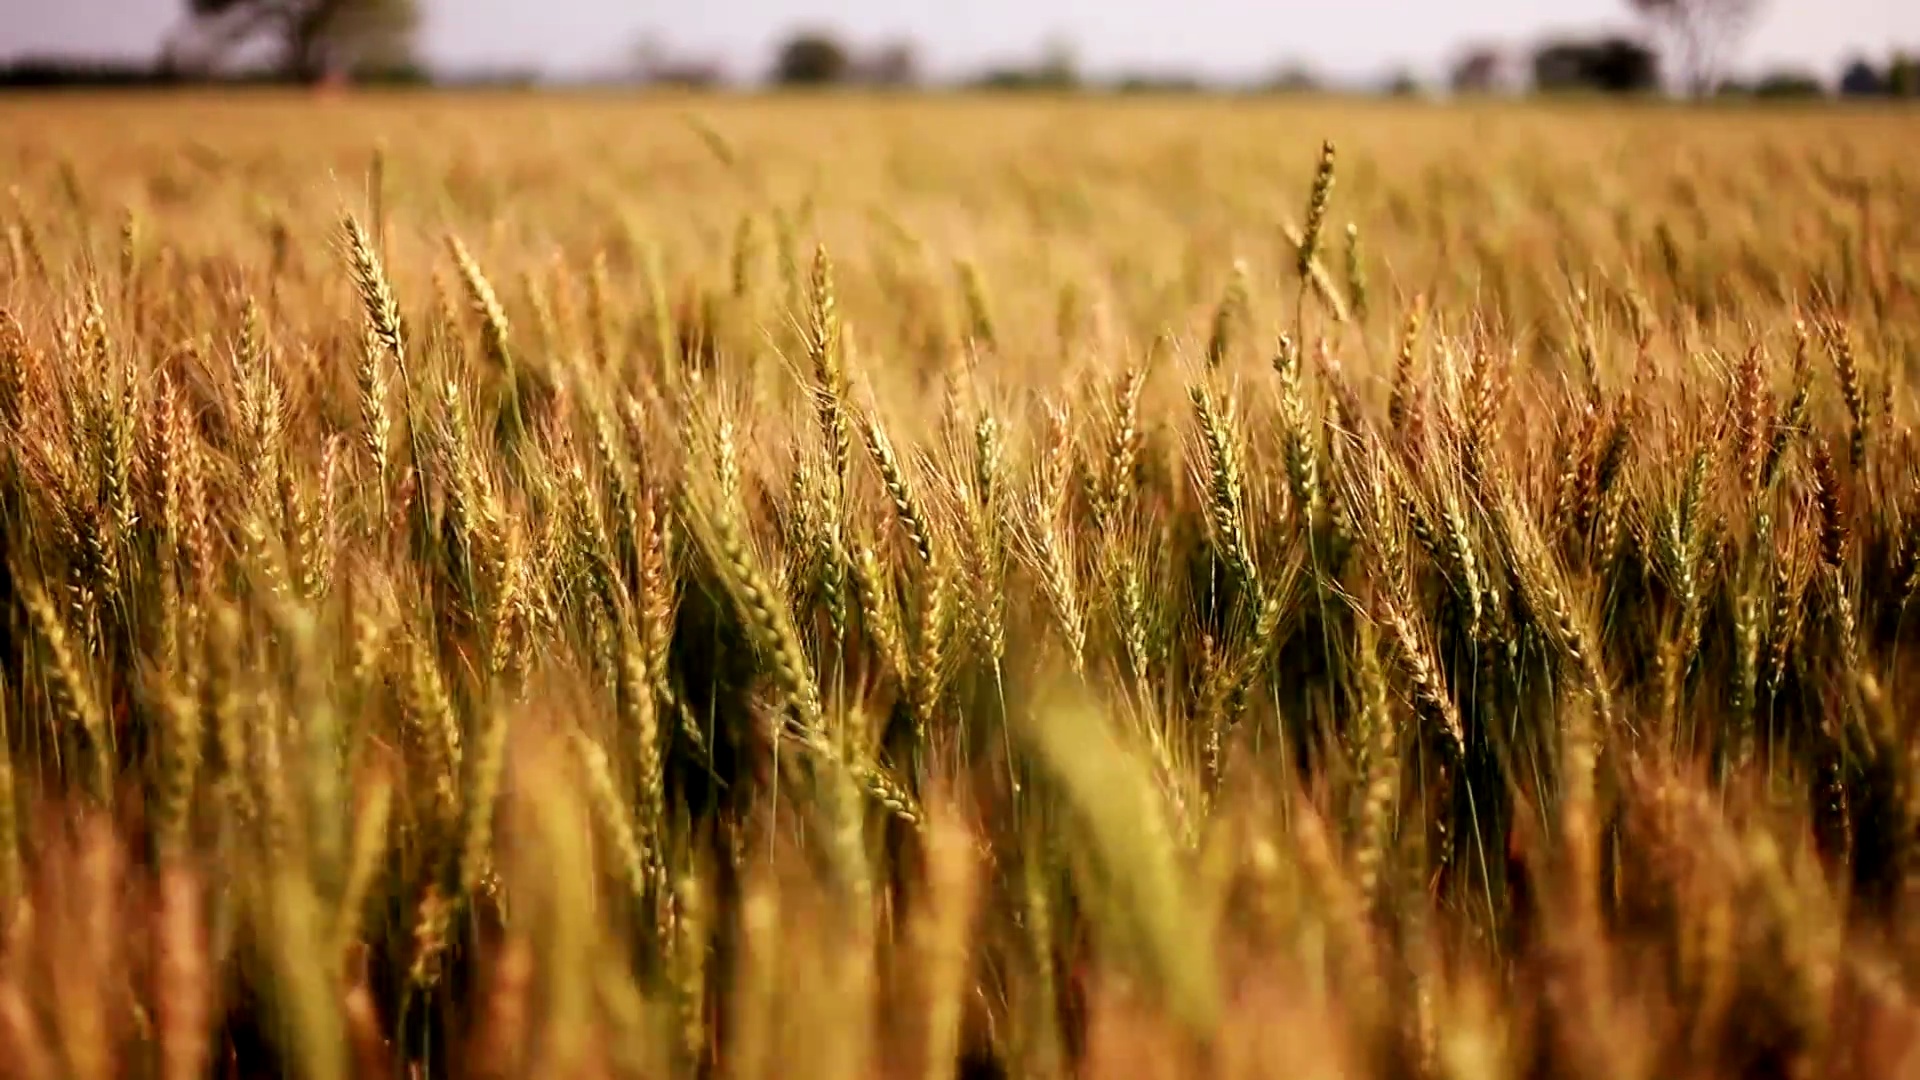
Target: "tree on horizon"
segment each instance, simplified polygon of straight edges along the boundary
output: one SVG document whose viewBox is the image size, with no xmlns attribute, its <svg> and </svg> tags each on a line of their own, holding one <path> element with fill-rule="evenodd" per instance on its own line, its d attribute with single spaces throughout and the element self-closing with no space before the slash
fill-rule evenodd
<svg viewBox="0 0 1920 1080">
<path fill-rule="evenodd" d="M 374 68 L 395 69 L 410 65 L 420 16 L 416 0 L 186 0 L 187 19 L 167 44 L 163 60 L 170 66 L 216 67 L 250 46 L 263 45 L 272 50 L 274 69 L 292 78 L 312 81 L 336 72 Z"/>
<path fill-rule="evenodd" d="M 1628 0 L 1630 8 L 1649 21 L 1673 44 L 1686 91 L 1690 96 L 1703 97 L 1711 93 L 1721 74 L 1722 67 L 1748 32 L 1764 4 L 1764 0 Z"/>
</svg>

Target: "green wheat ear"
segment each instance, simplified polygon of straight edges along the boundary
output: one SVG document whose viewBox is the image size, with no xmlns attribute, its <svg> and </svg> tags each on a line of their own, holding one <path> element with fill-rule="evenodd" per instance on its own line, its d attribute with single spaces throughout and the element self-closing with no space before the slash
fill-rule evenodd
<svg viewBox="0 0 1920 1080">
<path fill-rule="evenodd" d="M 1101 917 L 1112 921 L 1098 930 L 1136 959 L 1174 1017 L 1197 1032 L 1206 1032 L 1217 1022 L 1222 1005 L 1209 941 L 1214 928 L 1195 922 L 1188 892 L 1190 884 L 1180 869 L 1166 805 L 1141 757 L 1120 743 L 1099 710 L 1068 695 L 1048 703 L 1023 730 L 1038 761 L 1044 766 L 1091 857 L 1084 871 L 1097 876 L 1086 884 L 1110 891 Z"/>
</svg>

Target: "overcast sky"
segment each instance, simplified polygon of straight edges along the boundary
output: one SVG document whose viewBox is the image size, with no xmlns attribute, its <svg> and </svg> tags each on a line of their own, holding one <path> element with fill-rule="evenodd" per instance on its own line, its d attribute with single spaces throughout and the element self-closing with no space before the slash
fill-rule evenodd
<svg viewBox="0 0 1920 1080">
<path fill-rule="evenodd" d="M 1226 76 L 1258 75 L 1296 59 L 1341 77 L 1366 76 L 1400 66 L 1434 74 L 1468 41 L 1524 44 L 1549 31 L 1631 27 L 1624 0 L 990 0 L 695 0 L 420 0 L 425 14 L 422 48 L 430 63 L 454 69 L 496 66 L 536 67 L 553 73 L 576 73 L 615 66 L 643 33 L 652 32 L 677 49 L 721 60 L 734 76 L 759 75 L 778 37 L 798 26 L 823 26 L 861 43 L 903 36 L 918 42 L 925 67 L 939 75 L 1034 54 L 1049 37 L 1071 42 L 1087 70 L 1166 67 Z M 1740 55 L 1740 69 L 1796 63 L 1829 78 L 1855 52 L 1881 57 L 1895 44 L 1920 52 L 1920 0 L 1772 0 Z M 52 53 L 134 56 L 150 54 L 186 5 L 181 0 L 0 0 L 0 57 Z"/>
</svg>

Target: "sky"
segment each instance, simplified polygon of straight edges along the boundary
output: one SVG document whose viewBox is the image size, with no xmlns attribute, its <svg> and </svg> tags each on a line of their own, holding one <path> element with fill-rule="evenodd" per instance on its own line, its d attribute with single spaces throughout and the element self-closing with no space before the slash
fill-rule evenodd
<svg viewBox="0 0 1920 1080">
<path fill-rule="evenodd" d="M 423 0 L 422 51 L 430 64 L 450 70 L 511 67 L 578 75 L 616 68 L 643 34 L 652 34 L 677 52 L 719 60 L 735 78 L 759 76 L 779 39 L 797 27 L 824 27 L 859 45 L 905 36 L 918 44 L 924 70 L 941 76 L 1034 56 L 1047 39 L 1069 42 L 1086 71 L 1180 70 L 1222 77 L 1260 76 L 1296 60 L 1338 78 L 1363 78 L 1402 67 L 1426 76 L 1438 75 L 1465 44 L 1483 42 L 1523 46 L 1550 32 L 1632 28 L 1624 0 L 968 0 L 701 0 L 678 4 L 657 0 Z M 1771 0 L 1738 55 L 1736 71 L 1794 65 L 1830 78 L 1856 53 L 1882 58 L 1895 45 L 1920 52 L 1920 3 L 1915 0 Z M 0 57 L 55 54 L 130 57 L 151 55 L 186 6 L 181 0 L 0 0 Z"/>
</svg>

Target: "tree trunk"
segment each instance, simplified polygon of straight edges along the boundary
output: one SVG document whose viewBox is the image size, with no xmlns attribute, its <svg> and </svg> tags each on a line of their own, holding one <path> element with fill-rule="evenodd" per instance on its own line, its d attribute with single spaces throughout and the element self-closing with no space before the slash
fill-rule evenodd
<svg viewBox="0 0 1920 1080">
<path fill-rule="evenodd" d="M 1707 42 L 1691 36 L 1686 43 L 1686 73 L 1694 101 L 1713 96 L 1713 61 L 1707 49 Z"/>
<path fill-rule="evenodd" d="M 283 68 L 286 74 L 303 83 L 317 83 L 327 74 L 331 53 L 327 33 L 337 8 L 335 0 L 317 0 L 290 13 L 284 32 Z"/>
</svg>

